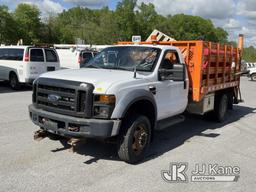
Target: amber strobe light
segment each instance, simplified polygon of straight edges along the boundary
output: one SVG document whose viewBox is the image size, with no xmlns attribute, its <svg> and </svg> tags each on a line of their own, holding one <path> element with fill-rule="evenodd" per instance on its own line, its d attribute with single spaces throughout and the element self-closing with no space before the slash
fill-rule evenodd
<svg viewBox="0 0 256 192">
<path fill-rule="evenodd" d="M 156 42 L 157 40 L 157 35 L 151 35 L 151 40 L 152 42 Z"/>
</svg>

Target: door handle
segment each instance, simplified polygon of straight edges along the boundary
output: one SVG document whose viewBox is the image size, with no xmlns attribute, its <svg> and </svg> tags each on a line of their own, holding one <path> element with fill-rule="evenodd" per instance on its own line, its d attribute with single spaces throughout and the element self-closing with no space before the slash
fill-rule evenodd
<svg viewBox="0 0 256 192">
<path fill-rule="evenodd" d="M 152 85 L 149 86 L 149 91 L 153 94 L 155 95 L 156 93 L 156 87 Z"/>
</svg>

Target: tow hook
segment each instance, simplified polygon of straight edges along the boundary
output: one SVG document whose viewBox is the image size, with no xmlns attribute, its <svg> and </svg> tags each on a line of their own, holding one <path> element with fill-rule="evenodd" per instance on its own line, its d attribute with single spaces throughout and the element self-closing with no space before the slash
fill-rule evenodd
<svg viewBox="0 0 256 192">
<path fill-rule="evenodd" d="M 79 145 L 86 143 L 86 139 L 71 138 L 65 142 L 69 145 L 68 148 L 70 152 L 74 153 L 76 149 L 77 149 Z M 46 131 L 41 129 L 35 132 L 34 133 L 34 140 L 36 141 L 40 141 L 45 138 L 47 138 L 45 137 L 51 138 L 52 135 Z"/>
<path fill-rule="evenodd" d="M 41 129 L 39 130 L 34 133 L 34 140 L 36 141 L 40 141 L 46 137 L 47 137 L 48 133 L 47 135 L 47 132 Z"/>
<path fill-rule="evenodd" d="M 69 151 L 73 153 L 74 153 L 76 148 L 83 143 L 86 143 L 86 141 L 84 138 L 83 140 L 76 138 L 72 138 L 68 140 L 67 144 L 70 145 Z"/>
</svg>

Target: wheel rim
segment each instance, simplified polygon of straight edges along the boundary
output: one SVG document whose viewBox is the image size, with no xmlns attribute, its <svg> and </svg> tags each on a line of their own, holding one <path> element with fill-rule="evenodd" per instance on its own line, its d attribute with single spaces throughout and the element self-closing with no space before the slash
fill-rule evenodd
<svg viewBox="0 0 256 192">
<path fill-rule="evenodd" d="M 11 87 L 15 87 L 16 83 L 16 81 L 15 77 L 12 76 L 10 81 Z"/>
<path fill-rule="evenodd" d="M 222 119 L 225 115 L 226 114 L 228 101 L 227 96 L 224 96 L 223 95 L 221 104 L 220 109 L 220 113 Z"/>
<path fill-rule="evenodd" d="M 148 133 L 146 131 L 145 125 L 141 124 L 138 124 L 134 132 L 133 139 L 132 148 L 135 154 L 137 155 L 141 154 L 141 153 L 144 149 L 147 144 L 148 140 Z"/>
<path fill-rule="evenodd" d="M 252 80 L 256 81 L 256 75 L 253 75 L 252 78 Z"/>
</svg>

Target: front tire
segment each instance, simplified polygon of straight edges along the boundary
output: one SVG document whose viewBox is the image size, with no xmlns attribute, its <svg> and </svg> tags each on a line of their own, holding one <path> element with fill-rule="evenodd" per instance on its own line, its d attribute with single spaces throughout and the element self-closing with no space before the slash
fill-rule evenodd
<svg viewBox="0 0 256 192">
<path fill-rule="evenodd" d="M 142 115 L 138 115 L 140 116 L 133 116 L 125 121 L 121 129 L 121 131 L 118 140 L 118 155 L 120 159 L 128 163 L 133 164 L 143 159 L 147 150 L 149 147 L 151 135 L 151 125 L 149 120 L 147 116 Z"/>
<path fill-rule="evenodd" d="M 251 79 L 252 81 L 256 81 L 256 73 L 255 73 L 251 75 Z"/>
<path fill-rule="evenodd" d="M 13 90 L 17 90 L 20 89 L 20 84 L 16 74 L 12 73 L 10 75 L 9 82 L 10 86 Z"/>
</svg>

